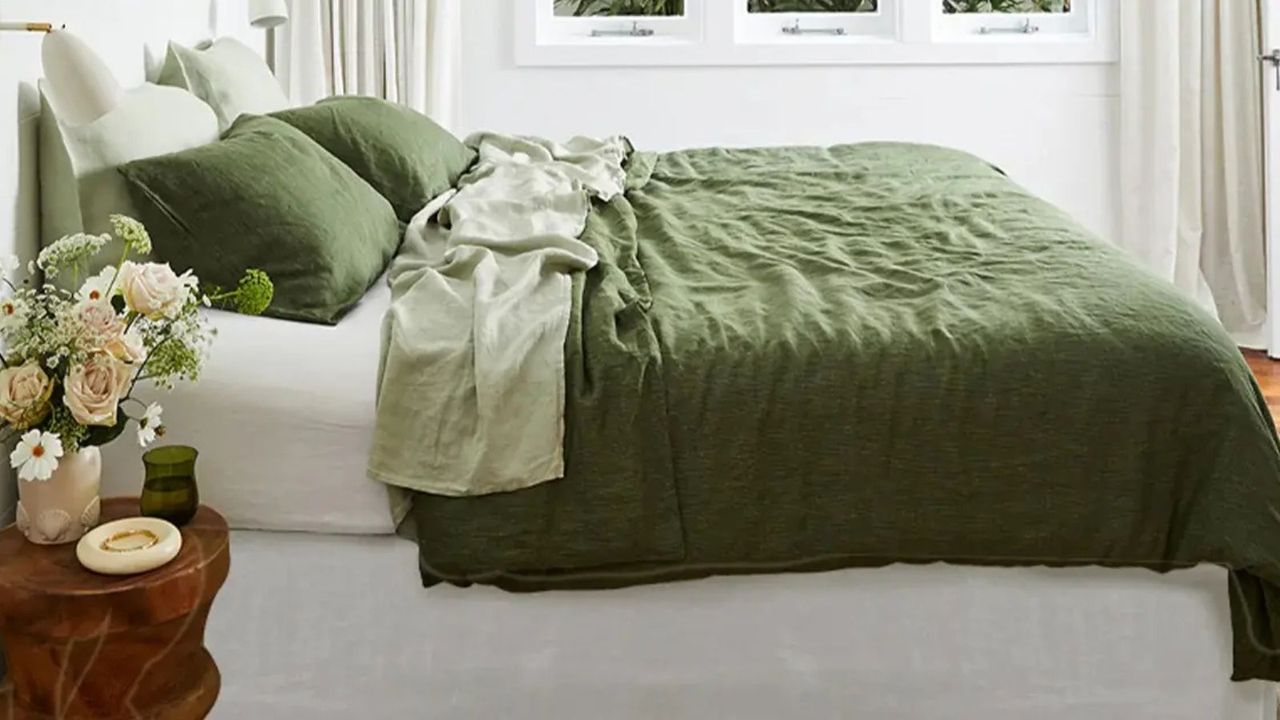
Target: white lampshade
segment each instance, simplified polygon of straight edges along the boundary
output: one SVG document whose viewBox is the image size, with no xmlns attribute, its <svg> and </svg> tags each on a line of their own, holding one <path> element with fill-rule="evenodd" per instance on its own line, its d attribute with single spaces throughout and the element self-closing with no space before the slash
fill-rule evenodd
<svg viewBox="0 0 1280 720">
<path fill-rule="evenodd" d="M 273 28 L 287 22 L 289 15 L 288 7 L 285 0 L 249 0 L 249 18 L 252 25 L 259 28 L 266 29 Z"/>
<path fill-rule="evenodd" d="M 61 122 L 73 125 L 84 125 L 94 121 L 116 108 L 121 100 L 123 89 L 104 61 L 82 39 L 64 30 L 46 34 L 42 46 L 42 62 L 48 97 Z"/>
</svg>

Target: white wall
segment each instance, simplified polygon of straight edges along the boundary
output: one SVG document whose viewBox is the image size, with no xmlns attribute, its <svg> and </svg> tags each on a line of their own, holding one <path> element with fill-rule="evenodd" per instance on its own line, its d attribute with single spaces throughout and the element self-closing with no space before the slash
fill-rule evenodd
<svg viewBox="0 0 1280 720">
<path fill-rule="evenodd" d="M 512 131 L 560 137 L 575 134 L 626 134 L 643 150 L 715 145 L 825 144 L 883 139 L 937 143 L 969 150 L 1001 166 L 1017 181 L 1069 211 L 1096 233 L 1110 240 L 1118 235 L 1115 150 L 1118 121 L 1116 66 L 918 66 L 571 68 L 516 67 L 511 0 L 465 0 L 459 129 Z"/>
<path fill-rule="evenodd" d="M 170 38 L 190 44 L 217 35 L 235 35 L 261 49 L 265 38 L 247 24 L 246 0 L 3 0 L 0 4 L 0 20 L 49 21 L 75 32 L 100 53 L 127 87 L 144 81 L 149 52 L 153 62 L 163 59 L 163 47 Z M 39 102 L 33 85 L 40 76 L 40 34 L 0 32 L 0 253 L 17 252 L 25 258 L 31 258 L 37 246 L 38 188 L 36 181 L 36 125 Z M 0 456 L 0 525 L 14 504 L 6 459 Z"/>
</svg>

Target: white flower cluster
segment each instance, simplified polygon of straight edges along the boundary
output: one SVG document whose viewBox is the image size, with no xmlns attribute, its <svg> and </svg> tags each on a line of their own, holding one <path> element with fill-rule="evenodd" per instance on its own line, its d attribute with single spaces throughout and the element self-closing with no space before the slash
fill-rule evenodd
<svg viewBox="0 0 1280 720">
<path fill-rule="evenodd" d="M 123 261 L 87 278 L 73 294 L 47 284 L 39 289 L 17 287 L 6 277 L 19 267 L 15 258 L 0 260 L 1 282 L 7 290 L 0 299 L 0 340 L 5 348 L 0 359 L 0 417 L 7 430 L 22 435 L 9 460 L 24 481 L 49 480 L 63 454 L 114 440 L 130 418 L 137 423 L 137 442 L 144 447 L 164 432 L 159 404 L 145 405 L 131 396 L 135 385 L 144 381 L 169 390 L 176 381 L 197 379 L 214 335 L 199 311 L 203 299 L 198 279 L 189 272 L 179 276 L 166 264 Z M 64 237 L 41 252 L 36 265 L 48 274 L 81 266 L 109 242 L 112 237 L 80 234 Z M 127 251 L 148 252 L 152 244 L 143 226 L 132 218 L 113 216 L 111 225 Z"/>
<path fill-rule="evenodd" d="M 151 239 L 144 225 L 135 219 L 122 215 L 115 214 L 109 217 L 114 233 L 123 241 L 128 249 L 139 254 L 146 255 L 151 253 L 152 249 Z"/>
<path fill-rule="evenodd" d="M 111 239 L 110 234 L 94 235 L 79 233 L 63 237 L 43 249 L 38 255 L 36 266 L 51 278 L 56 276 L 61 270 L 81 265 L 96 255 Z"/>
</svg>

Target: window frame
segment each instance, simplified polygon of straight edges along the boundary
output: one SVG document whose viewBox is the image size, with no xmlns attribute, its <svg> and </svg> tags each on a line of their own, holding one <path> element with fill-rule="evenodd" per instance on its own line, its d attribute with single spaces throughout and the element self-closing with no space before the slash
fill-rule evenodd
<svg viewBox="0 0 1280 720">
<path fill-rule="evenodd" d="M 942 9 L 941 0 L 893 0 L 891 10 L 895 29 L 892 35 L 849 34 L 842 36 L 766 37 L 742 22 L 748 14 L 746 0 L 686 0 L 686 17 L 690 22 L 683 34 L 662 34 L 647 38 L 582 38 L 570 42 L 548 30 L 548 18 L 554 19 L 552 0 L 515 0 L 515 58 L 518 66 L 543 67 L 870 65 L 1056 64 L 1098 64 L 1118 61 L 1119 0 L 1076 0 L 1072 11 L 1088 6 L 1074 21 L 1082 24 L 1067 31 L 1044 31 L 1030 35 L 1000 34 L 984 35 L 962 31 Z M 597 23 L 602 21 L 573 18 L 568 22 Z M 646 26 L 663 18 L 640 21 Z M 989 14 L 971 14 L 973 18 L 987 18 Z M 617 27 L 618 18 L 606 19 Z"/>
</svg>

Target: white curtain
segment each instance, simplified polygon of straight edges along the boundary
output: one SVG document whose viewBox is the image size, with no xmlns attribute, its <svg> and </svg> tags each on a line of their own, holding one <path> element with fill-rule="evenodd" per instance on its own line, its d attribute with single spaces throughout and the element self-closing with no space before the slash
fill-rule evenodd
<svg viewBox="0 0 1280 720">
<path fill-rule="evenodd" d="M 428 115 L 447 128 L 453 128 L 456 110 L 457 76 L 460 66 L 461 0 L 290 0 L 290 21 L 275 32 L 273 52 L 276 71 L 294 103 L 307 104 L 329 95 L 355 94 L 379 97 L 403 104 Z"/>
<path fill-rule="evenodd" d="M 1259 7 L 1256 0 L 1122 0 L 1121 68 L 1121 173 L 1122 243 L 1154 270 L 1216 312 L 1226 328 L 1238 338 L 1260 337 L 1265 324 L 1266 298 L 1262 128 Z"/>
</svg>

